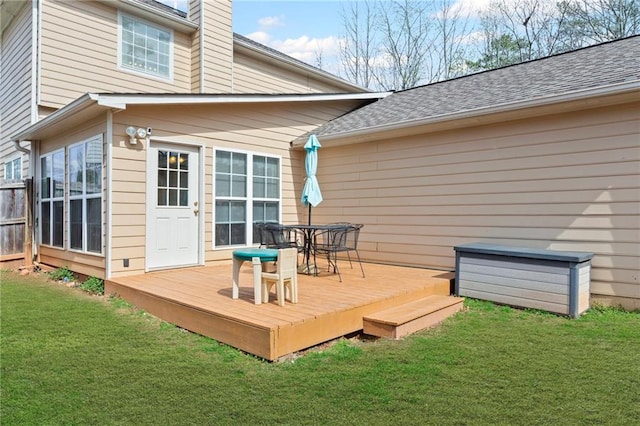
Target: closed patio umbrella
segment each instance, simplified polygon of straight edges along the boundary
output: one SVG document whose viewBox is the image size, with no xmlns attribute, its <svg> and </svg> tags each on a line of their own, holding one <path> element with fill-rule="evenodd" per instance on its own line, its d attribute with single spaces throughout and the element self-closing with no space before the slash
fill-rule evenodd
<svg viewBox="0 0 640 426">
<path fill-rule="evenodd" d="M 301 200 L 304 205 L 308 205 L 309 209 L 308 220 L 308 224 L 311 225 L 311 210 L 312 206 L 315 207 L 323 201 L 318 181 L 316 177 L 318 162 L 318 155 L 317 151 L 321 146 L 315 134 L 311 134 L 304 146 L 306 151 L 305 166 L 307 177 L 303 188 Z"/>
</svg>

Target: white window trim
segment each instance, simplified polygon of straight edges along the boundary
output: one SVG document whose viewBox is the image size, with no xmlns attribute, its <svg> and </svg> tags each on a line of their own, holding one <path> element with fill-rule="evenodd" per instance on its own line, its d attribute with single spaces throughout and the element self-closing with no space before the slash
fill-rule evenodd
<svg viewBox="0 0 640 426">
<path fill-rule="evenodd" d="M 279 205 L 278 222 L 281 222 L 283 201 L 282 198 L 282 189 L 283 185 L 282 174 L 282 156 L 274 154 L 261 152 L 244 150 L 221 147 L 213 147 L 213 163 L 212 167 L 213 171 L 212 206 L 212 240 L 211 244 L 213 250 L 228 250 L 234 248 L 256 246 L 259 242 L 253 242 L 253 201 L 263 201 L 271 199 L 258 198 L 254 198 L 253 193 L 253 160 L 254 156 L 261 156 L 279 159 L 279 175 L 280 181 L 278 199 Z M 247 192 L 246 197 L 224 197 L 225 200 L 242 200 L 246 201 L 246 218 L 245 241 L 250 242 L 243 245 L 232 245 L 217 247 L 215 242 L 216 217 L 216 160 L 218 151 L 242 154 L 247 155 Z"/>
<path fill-rule="evenodd" d="M 145 78 L 149 78 L 164 82 L 173 83 L 174 79 L 175 58 L 174 55 L 174 32 L 172 29 L 161 26 L 144 19 L 118 11 L 118 22 L 117 57 L 117 68 L 121 71 L 140 76 Z M 160 75 L 142 72 L 132 68 L 127 67 L 122 64 L 122 46 L 123 40 L 122 35 L 123 31 L 122 20 L 123 16 L 155 28 L 159 30 L 168 32 L 170 36 L 169 47 L 169 77 L 164 77 Z"/>
<path fill-rule="evenodd" d="M 4 179 L 11 180 L 21 180 L 22 178 L 22 171 L 23 165 L 22 156 L 20 155 L 15 155 L 7 159 L 4 163 Z M 20 161 L 19 169 L 20 177 L 16 178 L 16 177 L 12 175 L 15 175 L 15 168 L 14 168 L 12 163 L 17 160 L 21 160 Z M 7 177 L 7 164 L 11 164 L 12 177 Z"/>
<path fill-rule="evenodd" d="M 66 187 L 66 153 L 64 148 L 62 148 L 57 150 L 49 152 L 40 156 L 38 164 L 39 172 L 39 191 L 38 214 L 39 220 L 38 224 L 39 230 L 38 234 L 39 236 L 41 245 L 55 249 L 64 250 L 65 246 L 64 231 L 64 221 L 63 219 L 62 231 L 63 239 L 61 247 L 53 244 L 53 229 L 54 225 L 53 216 L 53 203 L 56 202 L 62 201 L 63 205 L 63 218 L 64 216 L 64 210 Z M 51 186 L 49 189 L 49 197 L 45 200 L 42 195 L 42 189 L 41 184 L 43 176 L 42 163 L 42 158 L 51 157 L 52 161 L 52 178 L 53 176 L 53 157 L 59 153 L 63 153 L 63 176 L 62 180 L 63 184 L 63 195 L 60 197 L 54 197 L 54 190 Z M 50 210 L 50 227 L 49 244 L 42 243 L 42 203 L 45 201 L 51 203 Z"/>
<path fill-rule="evenodd" d="M 68 156 L 66 167 L 66 177 L 65 182 L 68 189 L 68 199 L 66 215 L 67 224 L 68 224 L 66 233 L 68 244 L 68 251 L 98 256 L 104 256 L 104 207 L 104 198 L 103 194 L 104 190 L 104 170 L 101 171 L 101 187 L 99 193 L 91 194 L 86 194 L 86 161 L 83 166 L 83 190 L 81 195 L 72 195 L 70 187 L 71 180 L 70 167 L 71 163 L 70 154 L 72 148 L 79 146 L 83 146 L 83 151 L 86 159 L 86 144 L 98 140 L 101 145 L 101 169 L 104 169 L 104 144 L 102 135 L 97 135 L 67 146 Z M 89 199 L 95 199 L 97 198 L 101 199 L 101 212 L 100 217 L 101 231 L 101 247 L 100 252 L 87 251 L 87 231 L 86 227 L 87 221 L 87 214 L 86 201 Z M 71 200 L 83 200 L 83 216 L 82 249 L 74 248 L 71 247 Z"/>
</svg>

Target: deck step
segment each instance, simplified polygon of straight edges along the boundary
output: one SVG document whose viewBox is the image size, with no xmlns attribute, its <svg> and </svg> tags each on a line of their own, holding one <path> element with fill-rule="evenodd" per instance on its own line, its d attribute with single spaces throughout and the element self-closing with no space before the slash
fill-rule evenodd
<svg viewBox="0 0 640 426">
<path fill-rule="evenodd" d="M 404 336 L 435 325 L 462 309 L 464 298 L 441 295 L 432 295 L 397 306 L 369 314 L 363 318 L 364 333 L 380 337 L 386 337 L 398 339 Z"/>
</svg>

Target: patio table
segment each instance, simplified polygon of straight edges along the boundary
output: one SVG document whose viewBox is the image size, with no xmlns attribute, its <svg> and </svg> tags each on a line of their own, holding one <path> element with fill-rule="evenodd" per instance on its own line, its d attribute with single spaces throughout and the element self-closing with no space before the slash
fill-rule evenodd
<svg viewBox="0 0 640 426">
<path fill-rule="evenodd" d="M 298 230 L 303 234 L 303 261 L 306 265 L 306 270 L 301 272 L 311 275 L 310 258 L 312 254 L 314 256 L 313 273 L 316 277 L 318 275 L 317 266 L 315 260 L 315 246 L 314 248 L 315 237 L 318 232 L 344 227 L 346 224 L 295 224 L 291 225 L 283 225 L 288 228 Z"/>
<path fill-rule="evenodd" d="M 233 276 L 232 299 L 239 299 L 239 271 L 242 264 L 246 261 L 251 261 L 253 266 L 254 301 L 256 305 L 262 303 L 261 279 L 262 269 L 262 263 L 267 262 L 273 262 L 277 260 L 278 254 L 278 249 L 272 249 L 249 248 L 245 249 L 233 250 Z"/>
</svg>

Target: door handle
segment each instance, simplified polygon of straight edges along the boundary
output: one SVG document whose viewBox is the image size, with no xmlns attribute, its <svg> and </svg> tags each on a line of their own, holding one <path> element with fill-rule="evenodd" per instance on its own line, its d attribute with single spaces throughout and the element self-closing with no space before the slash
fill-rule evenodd
<svg viewBox="0 0 640 426">
<path fill-rule="evenodd" d="M 195 216 L 197 216 L 199 212 L 199 211 L 198 209 L 194 209 L 193 211 Z"/>
</svg>

